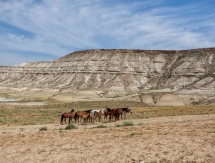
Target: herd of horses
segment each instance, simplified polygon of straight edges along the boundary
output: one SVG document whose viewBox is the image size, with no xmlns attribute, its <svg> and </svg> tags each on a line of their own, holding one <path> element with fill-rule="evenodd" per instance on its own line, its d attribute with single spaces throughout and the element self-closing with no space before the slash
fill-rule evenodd
<svg viewBox="0 0 215 163">
<path fill-rule="evenodd" d="M 62 125 L 64 121 L 66 125 L 66 120 L 68 117 L 69 121 L 68 123 L 73 122 L 74 119 L 74 122 L 81 122 L 83 121 L 85 123 L 89 122 L 94 123 L 95 121 L 99 121 L 99 123 L 102 119 L 103 116 L 104 121 L 108 122 L 108 116 L 109 118 L 109 122 L 116 121 L 121 119 L 122 120 L 123 118 L 126 119 L 126 115 L 127 113 L 131 113 L 132 115 L 132 110 L 128 108 L 107 108 L 106 106 L 106 108 L 99 110 L 90 110 L 80 111 L 74 112 L 74 109 L 67 113 L 63 113 L 61 116 L 61 120 L 60 122 Z M 123 116 L 124 114 L 124 118 Z"/>
</svg>

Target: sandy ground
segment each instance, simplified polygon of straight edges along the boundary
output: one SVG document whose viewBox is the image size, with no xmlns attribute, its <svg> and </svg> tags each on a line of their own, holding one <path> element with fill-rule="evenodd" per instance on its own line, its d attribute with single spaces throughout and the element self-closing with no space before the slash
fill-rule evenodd
<svg viewBox="0 0 215 163">
<path fill-rule="evenodd" d="M 123 124 L 123 121 L 104 123 L 97 122 L 94 124 L 89 124 L 85 125 L 77 124 L 78 129 L 68 130 L 64 130 L 66 125 L 55 124 L 19 126 L 0 126 L 0 162 L 53 162 L 60 162 L 65 163 L 69 162 L 80 163 L 125 163 L 136 162 L 140 163 L 163 162 L 161 163 L 170 162 L 193 162 L 201 163 L 199 162 L 215 163 L 215 114 L 212 115 L 184 116 L 178 116 L 155 118 L 131 120 L 135 124 L 134 126 L 120 127 L 116 127 L 116 124 Z M 47 126 L 47 131 L 43 131 L 39 132 L 39 128 Z M 100 125 L 104 125 L 108 128 L 91 128 Z"/>
</svg>

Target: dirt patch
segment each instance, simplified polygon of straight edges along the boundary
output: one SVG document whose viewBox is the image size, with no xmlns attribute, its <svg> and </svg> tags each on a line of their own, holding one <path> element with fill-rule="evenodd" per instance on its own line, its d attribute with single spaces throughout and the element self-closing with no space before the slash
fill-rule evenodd
<svg viewBox="0 0 215 163">
<path fill-rule="evenodd" d="M 215 114 L 211 114 L 207 115 L 200 115 L 178 116 L 131 120 L 134 124 L 134 126 L 115 127 L 119 124 L 123 124 L 123 121 L 120 121 L 108 123 L 98 122 L 94 124 L 80 125 L 82 124 L 75 124 L 79 129 L 65 130 L 66 125 L 51 124 L 43 125 L 9 126 L 0 125 L 0 154 L 1 162 L 73 162 L 77 163 L 85 162 L 91 163 L 100 162 L 104 163 L 117 162 L 164 162 L 205 162 L 212 163 L 215 159 Z M 43 126 L 47 127 L 47 131 L 39 131 Z M 99 125 L 107 126 L 107 128 L 98 128 Z"/>
</svg>

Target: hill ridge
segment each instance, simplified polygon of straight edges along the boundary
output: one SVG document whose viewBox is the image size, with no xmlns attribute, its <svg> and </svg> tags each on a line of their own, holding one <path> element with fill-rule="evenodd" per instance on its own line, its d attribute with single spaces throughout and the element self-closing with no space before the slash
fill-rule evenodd
<svg viewBox="0 0 215 163">
<path fill-rule="evenodd" d="M 180 50 L 151 50 L 129 49 L 95 49 L 73 52 L 53 61 L 30 62 L 16 66 L 0 66 L 0 88 L 6 88 L 51 89 L 57 89 L 62 92 L 69 91 L 75 91 L 79 92 L 84 91 L 95 92 L 101 99 L 105 97 L 109 98 L 124 97 L 120 99 L 140 101 L 155 105 L 161 103 L 170 97 L 182 104 L 190 104 L 195 101 L 207 104 L 214 102 L 215 91 L 215 48 L 201 48 L 203 49 Z"/>
</svg>

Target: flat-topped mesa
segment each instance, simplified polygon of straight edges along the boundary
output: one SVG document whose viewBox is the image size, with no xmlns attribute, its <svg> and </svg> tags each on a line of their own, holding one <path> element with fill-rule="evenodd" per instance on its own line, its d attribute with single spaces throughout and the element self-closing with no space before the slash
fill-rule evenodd
<svg viewBox="0 0 215 163">
<path fill-rule="evenodd" d="M 210 53 L 214 53 L 214 50 L 215 48 L 201 48 L 201 49 L 183 50 L 150 50 L 132 49 L 94 49 L 78 51 L 71 53 L 68 54 L 56 60 L 63 61 L 63 60 L 67 61 L 71 58 L 72 58 L 76 55 L 82 54 L 80 55 L 88 54 L 86 55 L 95 54 L 107 55 L 113 53 L 117 54 L 117 53 L 133 55 L 136 54 L 141 54 L 145 53 L 149 55 L 155 55 L 163 53 L 166 54 L 171 54 L 180 53 L 180 54 L 184 53 L 188 54 L 188 52 L 191 53 L 201 53 L 205 52 Z"/>
<path fill-rule="evenodd" d="M 215 48 L 203 48 L 205 49 L 182 50 L 144 50 L 122 49 L 109 49 L 87 50 L 79 51 L 65 55 L 65 56 L 53 61 L 34 62 L 30 62 L 16 66 L 0 66 L 0 87 L 10 87 L 19 88 L 23 87 L 36 88 L 47 88 L 60 89 L 69 88 L 75 90 L 94 90 L 118 92 L 123 92 L 124 94 L 137 93 L 139 94 L 151 92 L 158 92 L 163 90 L 167 90 L 170 92 L 178 93 L 182 92 L 197 94 L 195 90 L 199 90 L 199 93 L 205 93 L 213 95 L 215 91 Z"/>
</svg>

